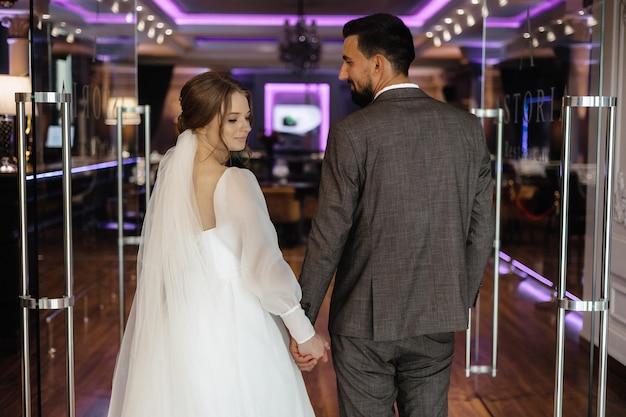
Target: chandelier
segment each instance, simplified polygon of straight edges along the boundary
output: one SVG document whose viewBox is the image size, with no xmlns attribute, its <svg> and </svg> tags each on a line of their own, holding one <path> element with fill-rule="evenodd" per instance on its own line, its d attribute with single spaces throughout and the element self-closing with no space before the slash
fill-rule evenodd
<svg viewBox="0 0 626 417">
<path fill-rule="evenodd" d="M 315 66 L 320 59 L 321 47 L 320 39 L 317 34 L 316 25 L 314 19 L 311 23 L 310 28 L 307 28 L 303 11 L 303 0 L 298 0 L 298 19 L 296 24 L 293 28 L 287 19 L 285 22 L 284 29 L 284 35 L 280 43 L 280 60 L 286 63 L 297 73 L 304 73 Z"/>
<path fill-rule="evenodd" d="M 0 0 L 0 6 L 3 8 L 12 8 L 17 0 Z"/>
</svg>

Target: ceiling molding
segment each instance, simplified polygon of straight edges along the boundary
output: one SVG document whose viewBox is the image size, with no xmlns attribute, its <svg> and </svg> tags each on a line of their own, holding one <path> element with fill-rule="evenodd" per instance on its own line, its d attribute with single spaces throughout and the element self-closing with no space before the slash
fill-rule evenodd
<svg viewBox="0 0 626 417">
<path fill-rule="evenodd" d="M 110 10 L 114 0 L 35 0 L 36 17 L 41 20 L 44 12 L 50 12 L 49 23 L 58 36 L 56 42 L 61 42 L 69 35 L 81 44 L 93 43 L 97 58 L 111 62 L 135 60 L 135 54 L 127 52 L 138 42 L 137 52 L 140 62 L 159 62 L 176 65 L 192 65 L 230 69 L 248 67 L 260 68 L 285 66 L 280 62 L 278 47 L 285 20 L 294 21 L 297 17 L 295 3 L 282 0 L 267 0 L 260 2 L 249 0 L 231 0 L 217 3 L 204 0 L 136 0 L 144 9 L 131 17 L 125 9 L 116 14 Z M 529 40 L 523 37 L 529 23 L 532 30 L 551 24 L 558 19 L 563 19 L 580 0 L 509 0 L 505 6 L 500 6 L 499 0 L 485 0 L 490 13 L 486 19 L 481 16 L 483 0 L 474 5 L 471 0 L 390 0 L 384 3 L 389 11 L 400 16 L 413 32 L 417 58 L 412 66 L 434 63 L 447 67 L 468 61 L 474 62 L 481 57 L 482 48 L 490 59 L 496 60 L 529 53 Z M 342 27 L 349 19 L 380 10 L 380 2 L 376 0 L 362 0 L 357 3 L 339 3 L 334 0 L 317 0 L 308 4 L 304 2 L 304 16 L 307 21 L 315 20 L 322 43 L 321 59 L 318 64 L 319 69 L 337 69 L 341 65 Z M 28 13 L 28 1 L 18 1 L 11 13 L 0 9 L 0 16 L 13 16 Z M 447 30 L 449 38 L 436 47 L 431 36 L 442 36 Z M 134 30 L 140 23 L 146 28 L 141 32 Z M 162 35 L 167 30 L 171 30 L 171 35 Z M 551 45 L 542 45 L 536 52 Z M 572 38 L 556 42 L 571 42 Z M 147 20 L 150 15 L 154 17 L 153 21 Z M 147 35 L 151 27 L 152 37 Z M 152 27 L 158 23 L 162 28 Z M 155 42 L 160 37 L 162 44 Z M 473 23 L 468 22 L 471 14 Z"/>
</svg>

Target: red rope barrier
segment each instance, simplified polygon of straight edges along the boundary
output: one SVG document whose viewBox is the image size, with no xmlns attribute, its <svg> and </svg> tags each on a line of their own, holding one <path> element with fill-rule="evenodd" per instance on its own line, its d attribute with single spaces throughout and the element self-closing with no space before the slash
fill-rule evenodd
<svg viewBox="0 0 626 417">
<path fill-rule="evenodd" d="M 545 212 L 541 214 L 534 214 L 527 210 L 523 205 L 520 199 L 516 197 L 514 199 L 516 205 L 524 215 L 525 216 L 530 219 L 533 220 L 537 221 L 542 220 L 546 218 L 554 211 L 555 207 L 553 204 L 546 212 Z"/>
</svg>

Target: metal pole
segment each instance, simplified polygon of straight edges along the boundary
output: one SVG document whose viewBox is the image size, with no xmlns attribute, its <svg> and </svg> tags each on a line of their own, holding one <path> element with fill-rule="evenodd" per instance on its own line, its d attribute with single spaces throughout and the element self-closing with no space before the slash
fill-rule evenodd
<svg viewBox="0 0 626 417">
<path fill-rule="evenodd" d="M 151 189 L 151 182 L 150 178 L 151 168 L 150 156 L 151 154 L 151 141 L 150 118 L 150 105 L 145 105 L 140 107 L 142 107 L 144 111 L 144 139 L 145 143 L 144 147 L 145 161 L 145 210 L 147 210 L 150 197 Z"/>
<path fill-rule="evenodd" d="M 28 236 L 27 201 L 26 178 L 26 149 L 25 126 L 25 102 L 16 94 L 16 100 L 18 103 L 16 120 L 18 144 L 19 214 L 20 228 L 19 226 L 20 256 L 21 284 L 20 299 L 30 299 L 29 289 Z M 22 308 L 21 322 L 22 338 L 21 337 L 22 359 L 22 415 L 25 417 L 31 417 L 31 384 L 30 375 L 29 326 L 29 309 L 25 307 Z M 30 97 L 24 97 L 30 102 Z"/>
<path fill-rule="evenodd" d="M 492 376 L 495 377 L 497 369 L 498 333 L 499 323 L 498 325 L 499 311 L 499 276 L 500 256 L 501 240 L 500 242 L 501 230 L 501 212 L 502 172 L 503 148 L 503 108 L 497 109 L 497 120 L 498 124 L 497 133 L 496 175 L 495 227 L 494 246 L 494 276 L 493 307 L 493 326 L 492 349 Z"/>
<path fill-rule="evenodd" d="M 495 231 L 493 247 L 494 247 L 493 294 L 493 303 L 492 350 L 491 365 L 471 365 L 471 324 L 466 331 L 466 376 L 468 377 L 473 373 L 491 373 L 492 377 L 496 376 L 497 370 L 498 332 L 499 302 L 499 283 L 500 239 L 501 200 L 502 178 L 502 152 L 503 130 L 503 109 L 497 108 L 495 109 L 471 109 L 471 112 L 481 119 L 490 118 L 495 119 L 498 126 L 497 131 L 497 139 L 496 162 L 495 168 L 496 174 L 495 189 Z M 478 356 L 479 344 L 479 307 L 477 304 L 476 309 L 476 319 L 477 323 L 475 331 L 476 350 Z M 470 310 L 470 323 L 471 321 L 471 308 Z"/>
<path fill-rule="evenodd" d="M 74 295 L 73 291 L 74 285 L 74 279 L 72 235 L 72 202 L 71 171 L 70 108 L 69 95 L 68 100 L 63 102 L 61 107 L 62 123 L 62 160 L 63 210 L 64 248 L 64 268 L 66 297 L 71 301 L 67 307 L 66 312 L 66 358 L 67 364 L 66 368 L 67 388 L 67 404 L 68 416 L 75 417 L 75 403 L 74 358 L 75 354 L 74 349 Z"/>
<path fill-rule="evenodd" d="M 466 362 L 465 375 L 466 377 L 470 377 L 471 373 L 471 346 L 472 324 L 472 310 L 470 307 L 469 312 L 468 327 L 466 331 L 466 339 L 465 362 Z"/>
<path fill-rule="evenodd" d="M 119 303 L 120 342 L 124 333 L 126 316 L 125 311 L 125 292 L 124 247 L 127 245 L 138 245 L 140 241 L 140 236 L 124 236 L 124 230 L 123 187 L 123 155 L 122 148 L 123 142 L 122 137 L 123 113 L 131 113 L 144 114 L 144 138 L 145 142 L 144 146 L 145 150 L 144 164 L 145 186 L 145 209 L 147 209 L 149 201 L 151 184 L 150 177 L 150 157 L 151 147 L 150 124 L 150 106 L 148 105 L 133 107 L 117 107 L 117 114 L 116 126 L 117 138 L 116 142 L 117 166 L 117 172 L 118 182 L 117 186 L 118 204 L 118 273 Z"/>
<path fill-rule="evenodd" d="M 125 300 L 124 277 L 124 239 L 123 196 L 123 163 L 122 148 L 123 144 L 122 131 L 122 108 L 118 107 L 117 110 L 116 133 L 117 174 L 118 220 L 118 282 L 119 292 L 118 296 L 119 308 L 119 334 L 121 342 L 124 333 L 125 323 Z"/>
<path fill-rule="evenodd" d="M 608 140 L 606 151 L 607 156 L 606 169 L 605 193 L 606 201 L 604 205 L 604 229 L 601 287 L 601 300 L 610 300 L 610 286 L 611 262 L 610 255 L 612 222 L 614 159 L 616 107 L 612 106 L 609 111 L 608 130 L 607 132 Z M 598 379 L 598 417 L 604 417 L 606 410 L 606 391 L 608 348 L 608 335 L 609 311 L 608 306 L 600 314 L 599 364 Z"/>
<path fill-rule="evenodd" d="M 567 261 L 568 225 L 570 165 L 571 133 L 571 116 L 572 110 L 567 101 L 568 97 L 563 97 L 563 143 L 561 173 L 562 177 L 560 215 L 560 239 L 559 262 L 559 283 L 557 289 L 557 299 L 564 299 L 566 288 Z M 565 310 L 560 308 L 557 311 L 557 339 L 555 387 L 554 408 L 554 417 L 562 417 L 563 382 L 564 350 L 565 328 Z"/>
<path fill-rule="evenodd" d="M 74 347 L 73 326 L 74 282 L 72 236 L 71 189 L 71 153 L 70 128 L 70 111 L 71 95 L 63 93 L 43 92 L 34 93 L 16 93 L 18 138 L 19 186 L 20 212 L 20 261 L 22 278 L 21 286 L 20 304 L 22 308 L 22 385 L 23 399 L 22 412 L 25 417 L 30 417 L 32 412 L 31 407 L 30 355 L 29 346 L 29 309 L 66 309 L 66 343 L 67 347 L 66 362 L 67 416 L 75 417 Z M 32 299 L 29 293 L 27 200 L 26 175 L 25 102 L 56 104 L 61 104 L 62 142 L 63 229 L 64 243 L 64 264 L 65 294 L 59 298 L 44 297 L 37 299 Z"/>
<path fill-rule="evenodd" d="M 562 417 L 563 387 L 564 355 L 565 311 L 600 312 L 601 330 L 599 346 L 598 393 L 598 417 L 604 417 L 605 413 L 608 348 L 608 337 L 610 265 L 610 253 L 612 210 L 612 198 L 614 159 L 614 136 L 616 113 L 616 97 L 588 96 L 565 96 L 563 100 L 563 166 L 562 179 L 560 259 L 559 278 L 559 283 L 557 295 L 557 342 L 554 411 L 554 417 Z M 599 181 L 604 181 L 604 196 L 603 215 L 604 225 L 602 238 L 603 244 L 601 284 L 601 294 L 599 299 L 576 301 L 566 299 L 568 218 L 572 111 L 572 107 L 601 108 L 609 108 L 606 144 L 606 158 L 604 162 L 606 175 L 606 180 L 599 175 L 596 179 L 596 190 L 601 189 Z M 596 270 L 596 259 L 594 255 L 592 269 Z M 597 231 L 594 229 L 594 248 L 597 238 Z M 593 345 L 595 337 L 591 334 L 591 344 Z M 595 288 L 595 275 L 591 285 Z"/>
</svg>

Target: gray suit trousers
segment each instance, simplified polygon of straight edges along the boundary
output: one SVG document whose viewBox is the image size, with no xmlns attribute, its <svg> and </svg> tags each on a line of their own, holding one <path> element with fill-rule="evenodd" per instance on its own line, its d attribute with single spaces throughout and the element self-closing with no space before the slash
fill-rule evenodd
<svg viewBox="0 0 626 417">
<path fill-rule="evenodd" d="M 396 402 L 400 417 L 446 417 L 448 413 L 448 394 L 454 349 L 454 332 L 413 337 L 396 341 L 377 341 L 331 334 L 333 362 L 337 378 L 340 417 L 395 417 L 394 404 Z"/>
</svg>

